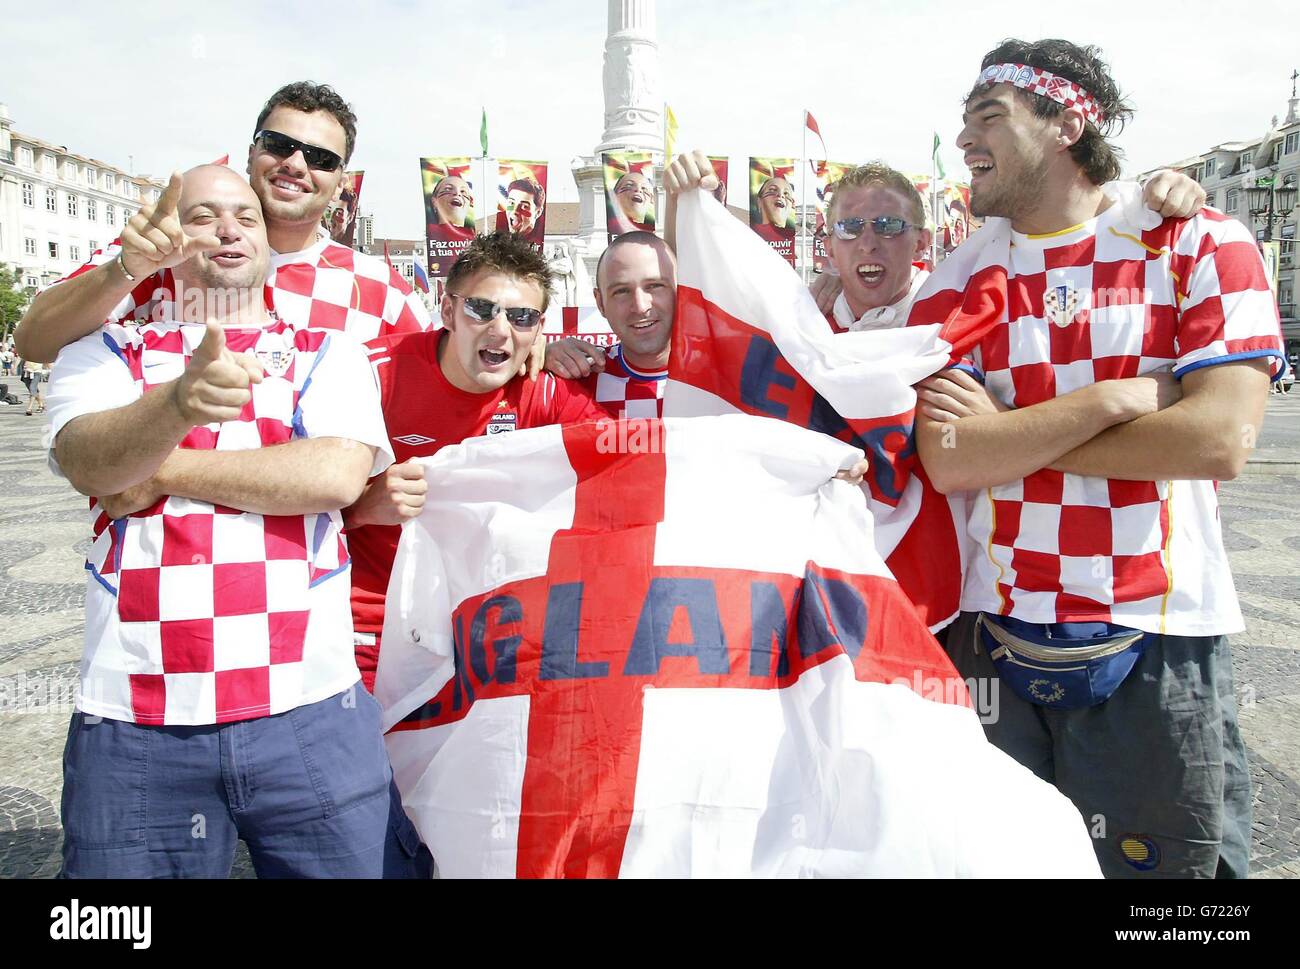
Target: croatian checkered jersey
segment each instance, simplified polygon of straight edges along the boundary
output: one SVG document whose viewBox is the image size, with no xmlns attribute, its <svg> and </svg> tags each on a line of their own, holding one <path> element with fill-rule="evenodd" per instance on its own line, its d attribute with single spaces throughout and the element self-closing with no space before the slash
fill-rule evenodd
<svg viewBox="0 0 1300 969">
<path fill-rule="evenodd" d="M 352 649 L 349 601 L 350 565 L 339 511 L 302 515 L 264 515 L 168 495 L 151 507 L 114 521 L 91 499 L 92 544 L 87 556 L 86 635 L 77 708 L 89 714 L 149 725 L 190 725 L 228 722 L 280 713 L 337 694 L 359 680 Z M 262 448 L 303 438 L 338 437 L 377 447 L 374 474 L 391 462 L 373 375 L 358 344 L 344 334 L 295 327 L 277 320 L 263 328 L 227 328 L 227 349 L 257 355 L 265 375 L 237 420 L 192 428 L 178 448 L 219 452 Z M 129 405 L 153 387 L 178 378 L 206 332 L 202 324 L 150 323 L 130 327 L 112 324 L 64 349 L 56 362 L 49 400 L 53 439 L 66 424 L 79 416 Z"/>
<path fill-rule="evenodd" d="M 654 372 L 639 371 L 629 365 L 623 357 L 620 344 L 606 351 L 606 366 L 604 370 L 587 378 L 587 387 L 595 399 L 614 419 L 662 417 L 664 388 L 667 381 L 667 369 Z"/>
<path fill-rule="evenodd" d="M 1256 245 L 1240 222 L 1208 209 L 1189 220 L 1168 219 L 1145 231 L 1125 222 L 1117 204 L 1089 223 L 1044 238 L 1012 233 L 1007 278 L 1006 319 L 979 340 L 972 355 L 992 394 L 1009 406 L 1027 407 L 1103 380 L 1170 370 L 1179 378 L 1202 368 L 1251 358 L 1268 358 L 1275 376 L 1284 368 L 1278 313 Z M 1239 631 L 1243 626 L 1221 536 L 1213 481 L 1129 481 L 1080 476 L 1044 469 L 1020 480 L 973 494 L 968 531 L 976 547 L 964 587 L 962 608 L 1014 616 L 1029 622 L 1107 621 L 1155 633 L 1208 636 Z"/>
<path fill-rule="evenodd" d="M 386 261 L 335 243 L 323 231 L 314 244 L 301 252 L 286 254 L 272 252 L 269 276 L 266 285 L 266 302 L 283 319 L 301 325 L 330 330 L 345 330 L 360 342 L 391 335 L 428 329 L 431 325 L 430 314 L 418 295 Z M 110 315 L 109 322 L 137 319 L 169 319 L 174 317 L 174 278 L 168 269 L 140 281 Z M 88 263 L 69 275 L 69 279 L 117 257 L 121 246 L 117 240 L 105 250 L 96 251 Z"/>
</svg>

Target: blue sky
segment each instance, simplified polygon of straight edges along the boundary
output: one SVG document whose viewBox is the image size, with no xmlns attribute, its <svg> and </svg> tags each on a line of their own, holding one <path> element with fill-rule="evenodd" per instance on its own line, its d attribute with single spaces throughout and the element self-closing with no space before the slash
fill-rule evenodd
<svg viewBox="0 0 1300 969">
<path fill-rule="evenodd" d="M 0 94 L 20 130 L 126 167 L 131 156 L 137 172 L 161 174 L 227 153 L 240 162 L 261 103 L 279 84 L 303 78 L 330 82 L 353 104 L 361 123 L 353 166 L 367 171 L 361 210 L 375 213 L 377 235 L 412 238 L 422 231 L 417 160 L 421 155 L 477 154 L 480 105 L 487 108 L 494 156 L 550 160 L 552 199 L 577 198 L 568 169 L 572 156 L 591 153 L 602 130 L 601 73 L 606 0 L 466 0 L 460 4 L 396 2 L 265 5 L 235 0 L 216 6 L 171 2 L 138 2 L 129 6 L 75 2 L 21 6 L 0 37 Z M 657 0 L 662 86 L 681 123 L 680 144 L 731 156 L 736 171 L 748 155 L 799 155 L 801 109 L 814 111 L 835 161 L 881 157 L 904 170 L 928 170 L 932 131 L 938 129 L 949 176 L 965 174 L 955 145 L 961 96 L 971 86 L 982 54 L 1005 36 L 1059 36 L 1104 47 L 1114 75 L 1138 109 L 1136 120 L 1119 140 L 1133 173 L 1195 153 L 1219 142 L 1261 135 L 1271 115 L 1285 113 L 1291 71 L 1300 65 L 1300 21 L 1288 0 L 1261 0 L 1237 7 L 1203 0 L 1172 6 L 1098 0 L 1085 4 L 1034 5 L 1006 0 L 912 4 L 874 0 Z"/>
</svg>

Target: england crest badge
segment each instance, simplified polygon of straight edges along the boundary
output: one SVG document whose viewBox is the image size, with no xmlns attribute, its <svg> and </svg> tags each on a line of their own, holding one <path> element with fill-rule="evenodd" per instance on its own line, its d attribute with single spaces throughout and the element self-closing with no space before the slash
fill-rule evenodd
<svg viewBox="0 0 1300 969">
<path fill-rule="evenodd" d="M 501 401 L 498 412 L 492 415 L 486 426 L 486 434 L 490 435 L 515 431 L 518 423 L 516 412 L 509 409 L 507 402 Z"/>
<path fill-rule="evenodd" d="M 1082 301 L 1079 293 L 1071 283 L 1066 283 L 1048 287 L 1044 294 L 1044 309 L 1046 318 L 1055 325 L 1063 328 L 1068 326 L 1074 321 L 1080 310 Z"/>
</svg>

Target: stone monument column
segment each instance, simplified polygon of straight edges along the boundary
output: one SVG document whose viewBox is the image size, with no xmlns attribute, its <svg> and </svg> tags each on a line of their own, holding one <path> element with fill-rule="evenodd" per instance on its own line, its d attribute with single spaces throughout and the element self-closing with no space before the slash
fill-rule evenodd
<svg viewBox="0 0 1300 969">
<path fill-rule="evenodd" d="M 655 37 L 655 9 L 653 0 L 608 0 L 608 23 L 604 57 L 603 86 L 605 111 L 603 137 L 595 152 L 619 148 L 662 152 L 662 98 L 659 73 L 658 47 Z"/>
<path fill-rule="evenodd" d="M 603 73 L 604 127 L 602 138 L 591 156 L 576 157 L 571 164 L 580 199 L 579 229 L 573 257 L 580 257 L 588 273 L 594 274 L 596 262 L 607 244 L 603 178 L 600 153 L 613 150 L 638 150 L 663 155 L 663 97 L 661 89 L 654 0 L 608 0 L 608 16 Z M 664 202 L 659 170 L 655 181 L 660 190 L 656 215 L 662 220 Z M 591 298 L 578 294 L 583 303 Z"/>
</svg>

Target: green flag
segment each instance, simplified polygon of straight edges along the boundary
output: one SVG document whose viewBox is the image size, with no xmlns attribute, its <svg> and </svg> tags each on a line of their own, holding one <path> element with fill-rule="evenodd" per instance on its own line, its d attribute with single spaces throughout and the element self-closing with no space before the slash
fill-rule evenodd
<svg viewBox="0 0 1300 969">
<path fill-rule="evenodd" d="M 486 158 L 488 155 L 488 132 L 486 111 L 483 107 L 480 131 L 480 141 L 482 152 L 482 157 Z"/>
<path fill-rule="evenodd" d="M 933 160 L 936 171 L 939 178 L 944 178 L 946 177 L 942 162 L 939 156 L 940 140 L 939 135 L 935 131 L 933 146 Z"/>
</svg>

